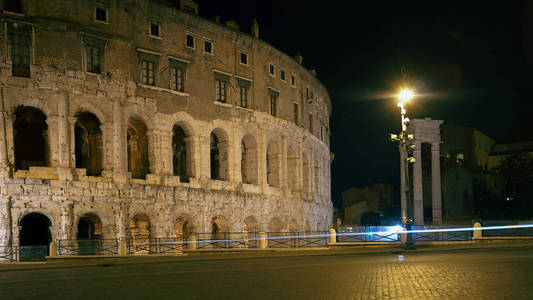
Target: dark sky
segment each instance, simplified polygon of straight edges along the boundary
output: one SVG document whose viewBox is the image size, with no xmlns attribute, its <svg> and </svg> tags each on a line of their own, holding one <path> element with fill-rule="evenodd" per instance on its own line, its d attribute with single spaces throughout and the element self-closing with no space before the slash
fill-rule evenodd
<svg viewBox="0 0 533 300">
<path fill-rule="evenodd" d="M 201 16 L 211 18 L 216 11 L 224 20 L 235 20 L 244 32 L 249 32 L 251 18 L 256 17 L 260 25 L 260 38 L 268 42 L 290 55 L 302 52 L 304 65 L 309 69 L 316 69 L 320 80 L 329 91 L 333 106 L 331 121 L 332 133 L 332 150 L 335 154 L 332 170 L 332 197 L 335 204 L 340 204 L 340 192 L 349 188 L 377 182 L 389 182 L 399 186 L 399 159 L 397 146 L 388 141 L 387 133 L 400 131 L 400 114 L 393 97 L 402 80 L 409 83 L 420 95 L 407 108 L 410 119 L 429 117 L 476 128 L 500 142 L 518 139 L 528 132 L 519 124 L 529 122 L 530 115 L 523 113 L 523 106 L 533 99 L 533 75 L 531 62 L 533 58 L 533 6 L 520 1 L 502 2 L 498 5 L 488 1 L 470 3 L 469 1 L 324 1 L 315 3 L 310 1 L 198 1 Z"/>
</svg>

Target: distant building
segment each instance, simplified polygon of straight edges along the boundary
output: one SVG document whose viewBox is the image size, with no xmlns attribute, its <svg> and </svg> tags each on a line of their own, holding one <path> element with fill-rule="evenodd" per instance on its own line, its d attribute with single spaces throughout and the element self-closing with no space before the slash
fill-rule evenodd
<svg viewBox="0 0 533 300">
<path fill-rule="evenodd" d="M 381 214 L 392 207 L 394 204 L 394 187 L 390 184 L 374 184 L 364 187 L 353 187 L 341 193 L 343 202 L 344 216 L 343 223 L 350 224 L 361 224 L 362 218 L 364 213 L 377 213 Z"/>
</svg>

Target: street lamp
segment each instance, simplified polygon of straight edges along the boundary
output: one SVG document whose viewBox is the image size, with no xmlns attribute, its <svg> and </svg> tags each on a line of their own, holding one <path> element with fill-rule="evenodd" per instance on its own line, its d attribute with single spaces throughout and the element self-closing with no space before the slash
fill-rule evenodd
<svg viewBox="0 0 533 300">
<path fill-rule="evenodd" d="M 407 202 L 409 198 L 410 187 L 409 180 L 409 163 L 414 163 L 414 157 L 409 157 L 408 153 L 410 148 L 410 143 L 413 139 L 413 135 L 408 134 L 407 129 L 409 119 L 406 114 L 405 104 L 414 98 L 415 94 L 409 89 L 402 89 L 396 97 L 399 101 L 397 105 L 401 111 L 402 132 L 399 135 L 395 134 L 390 135 L 392 141 L 398 141 L 400 144 L 400 154 L 402 163 L 404 182 L 402 188 L 404 195 L 401 199 L 401 216 L 404 229 L 407 222 Z"/>
</svg>

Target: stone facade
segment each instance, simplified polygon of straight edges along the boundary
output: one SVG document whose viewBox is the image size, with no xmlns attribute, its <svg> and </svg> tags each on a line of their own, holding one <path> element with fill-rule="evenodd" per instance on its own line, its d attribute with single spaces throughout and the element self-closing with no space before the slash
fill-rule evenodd
<svg viewBox="0 0 533 300">
<path fill-rule="evenodd" d="M 88 1 L 28 0 L 4 2 L 0 40 L 0 165 L 0 245 L 19 245 L 25 216 L 39 214 L 49 220 L 51 240 L 80 238 L 80 219 L 91 223 L 92 233 L 100 238 L 143 237 L 177 237 L 185 230 L 191 232 L 300 230 L 304 231 L 327 230 L 332 222 L 332 205 L 330 191 L 329 119 L 331 104 L 328 93 L 315 76 L 297 61 L 258 38 L 258 26 L 254 22 L 252 35 L 198 16 L 192 2 L 129 0 Z"/>
</svg>

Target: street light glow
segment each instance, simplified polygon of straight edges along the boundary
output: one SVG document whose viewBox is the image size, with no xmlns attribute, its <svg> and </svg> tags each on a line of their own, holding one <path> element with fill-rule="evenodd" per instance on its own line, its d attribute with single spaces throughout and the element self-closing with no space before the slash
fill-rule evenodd
<svg viewBox="0 0 533 300">
<path fill-rule="evenodd" d="M 404 103 L 409 101 L 414 97 L 414 93 L 411 90 L 407 89 L 402 89 L 404 90 L 401 90 L 397 97 L 398 97 L 399 100 Z"/>
</svg>

